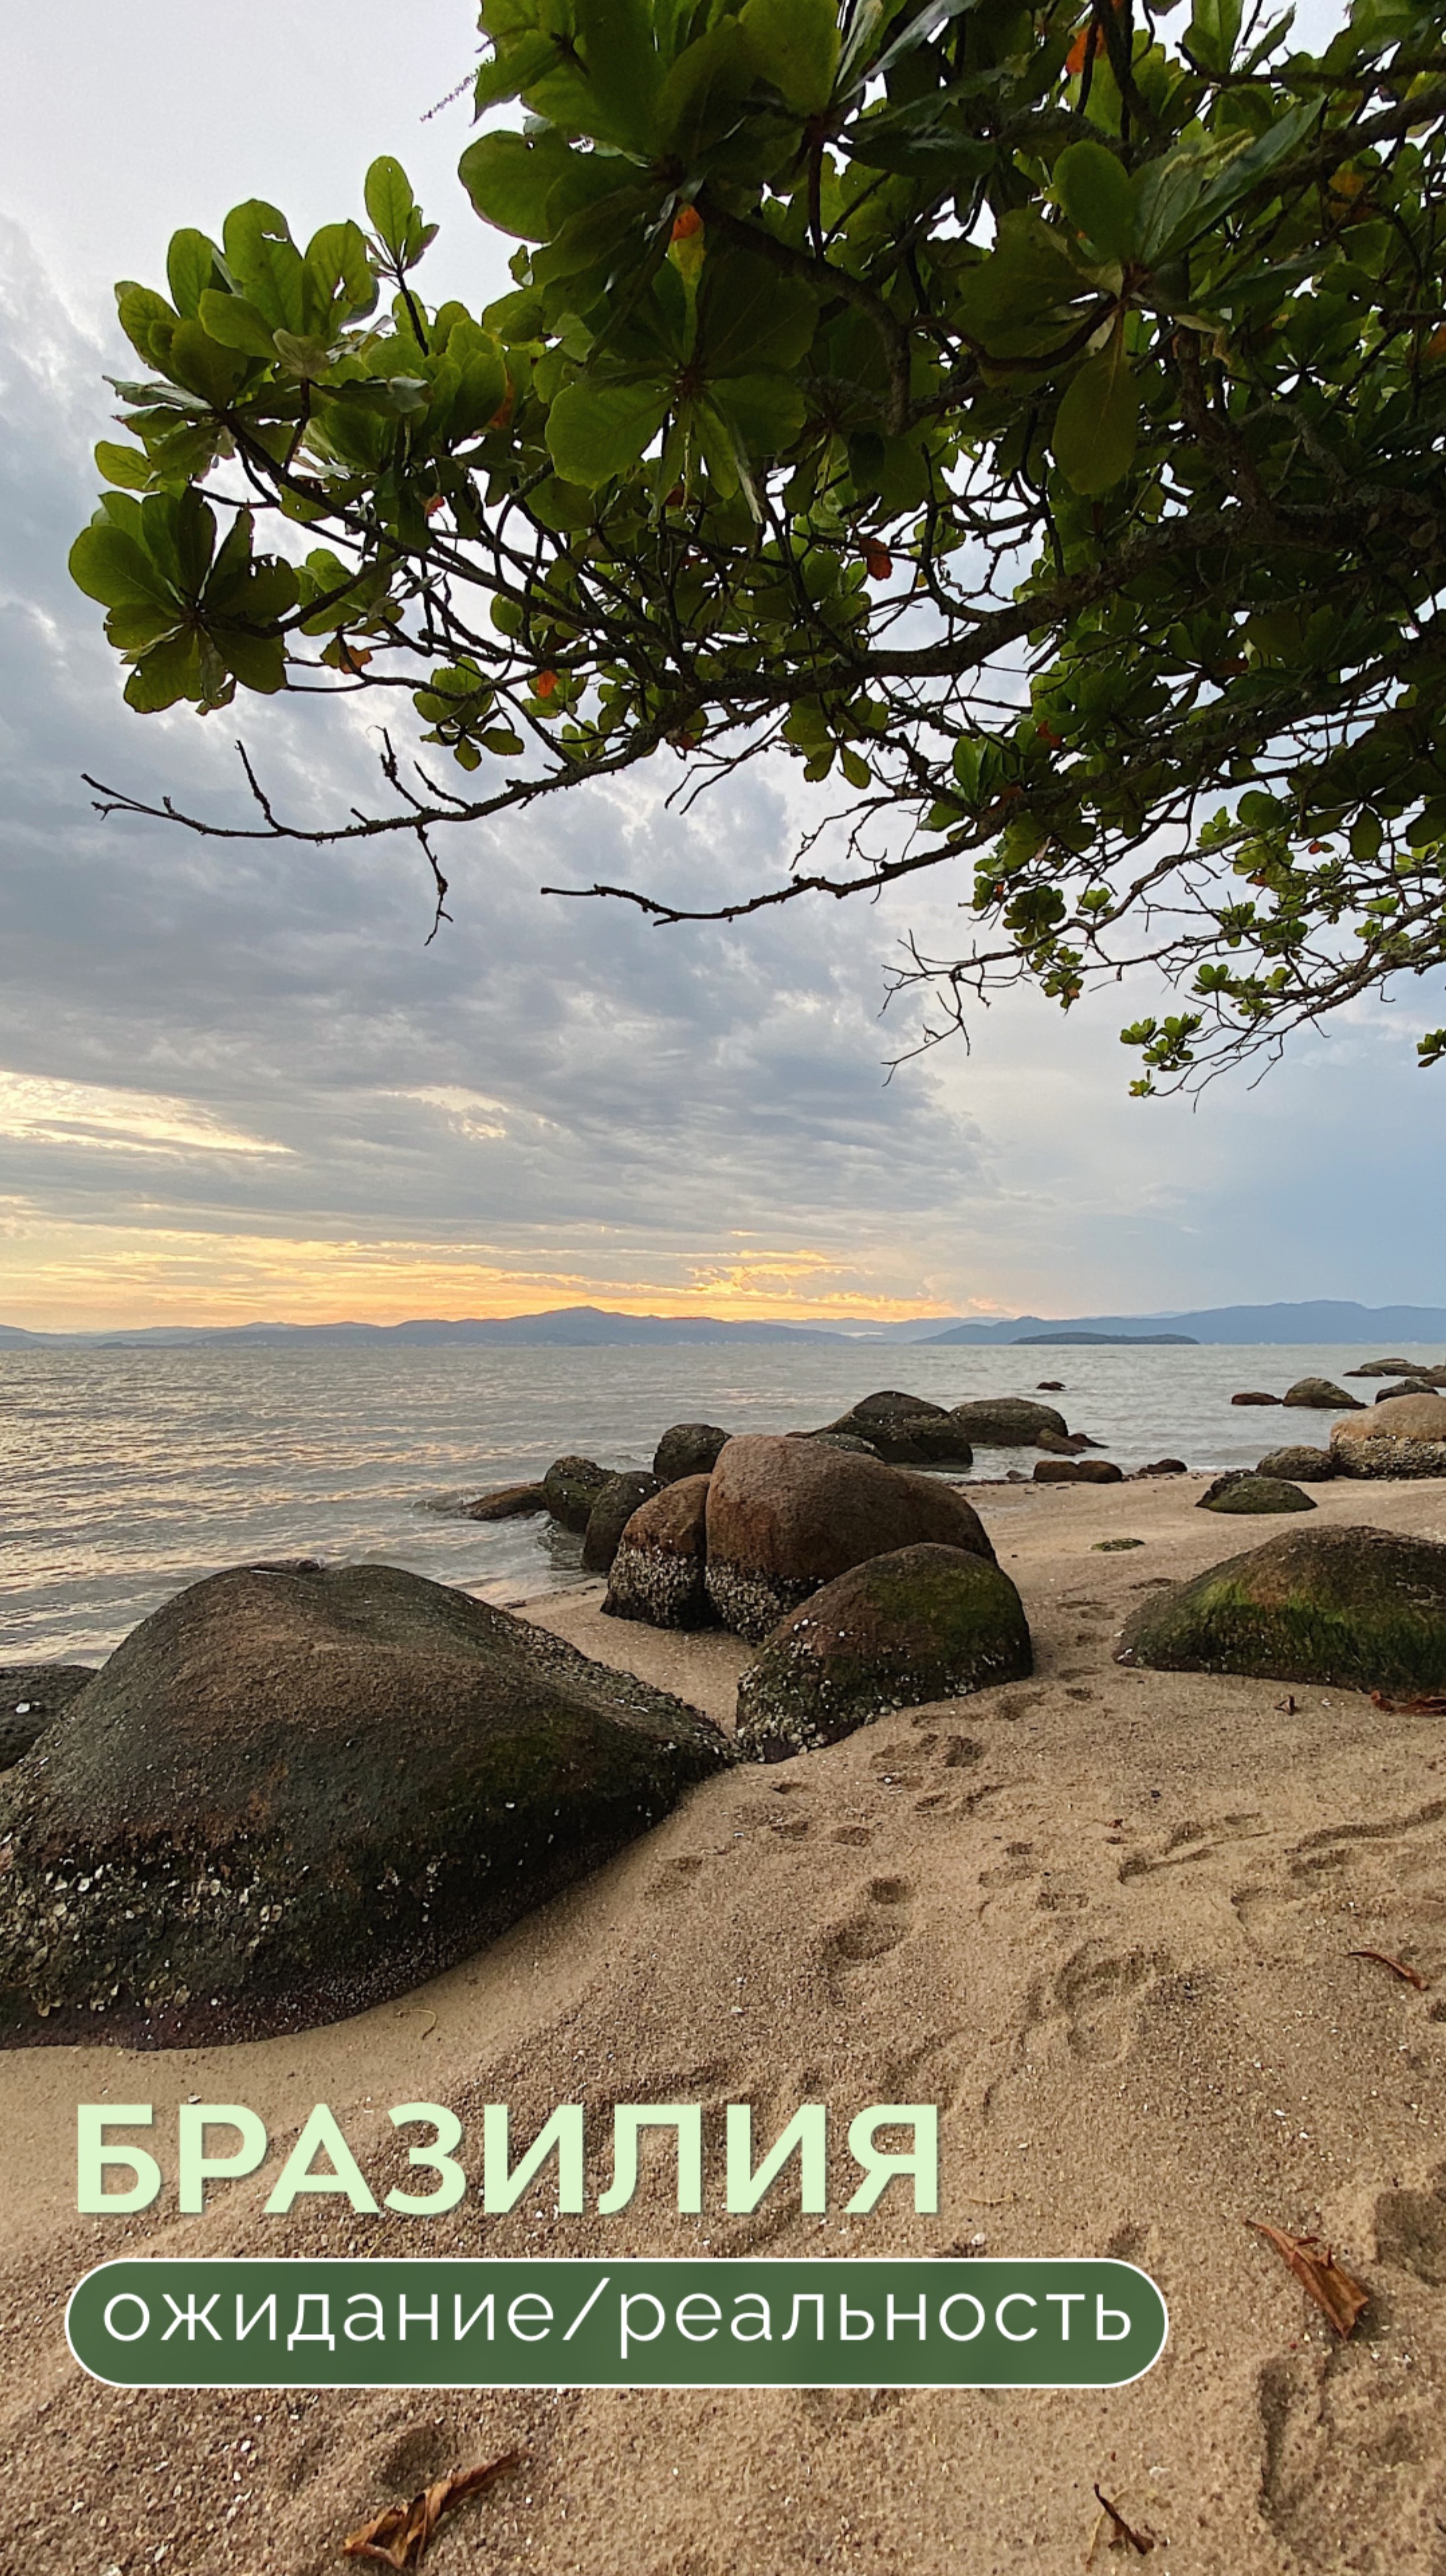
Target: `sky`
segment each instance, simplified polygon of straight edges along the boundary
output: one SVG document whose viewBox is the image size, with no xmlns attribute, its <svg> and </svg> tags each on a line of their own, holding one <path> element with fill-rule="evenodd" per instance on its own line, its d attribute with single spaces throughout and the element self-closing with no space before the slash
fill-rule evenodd
<svg viewBox="0 0 1446 2576">
<path fill-rule="evenodd" d="M 281 204 L 299 233 L 360 208 L 360 177 L 377 151 L 395 151 L 442 232 L 424 272 L 429 292 L 482 304 L 505 283 L 505 246 L 473 218 L 454 177 L 470 127 L 466 102 L 426 115 L 468 72 L 477 41 L 467 0 L 248 0 L 145 0 L 133 11 L 72 0 L 9 31 L 0 149 L 0 1320 L 34 1329 L 512 1313 L 571 1303 L 827 1322 L 934 1314 L 1136 1312 L 1268 1298 L 1441 1299 L 1446 1078 L 1415 1071 L 1413 1035 L 1443 1015 L 1430 991 L 1360 1005 L 1257 1084 L 1239 1075 L 1188 1101 L 1131 1102 L 1118 1027 L 1153 997 L 1109 991 L 1070 1016 L 1020 995 L 980 1015 L 970 1035 L 885 1078 L 909 1024 L 879 1010 L 905 932 L 948 949 L 963 888 L 934 875 L 871 905 L 797 905 L 736 928 L 653 929 L 627 910 L 543 896 L 541 886 L 620 878 L 687 901 L 767 884 L 790 851 L 792 777 L 756 770 L 681 818 L 664 808 L 670 773 L 586 788 L 451 845 L 452 920 L 429 945 L 430 889 L 419 860 L 388 846 L 340 854 L 211 842 L 95 813 L 81 775 L 239 817 L 233 717 L 130 715 L 94 607 L 69 587 L 64 557 L 95 501 L 91 444 L 110 429 L 106 367 L 131 368 L 113 321 L 112 280 L 162 281 L 168 235 L 256 194 Z M 331 813 L 370 793 L 374 747 L 355 709 L 248 702 L 246 742 L 289 812 Z"/>
</svg>

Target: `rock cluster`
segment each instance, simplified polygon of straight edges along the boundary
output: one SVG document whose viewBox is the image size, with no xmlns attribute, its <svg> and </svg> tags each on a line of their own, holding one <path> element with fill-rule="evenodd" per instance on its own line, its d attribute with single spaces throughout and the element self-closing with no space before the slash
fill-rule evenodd
<svg viewBox="0 0 1446 2576">
<path fill-rule="evenodd" d="M 1338 1474 L 1356 1477 L 1417 1477 L 1446 1475 L 1446 1396 L 1427 1394 L 1394 1396 L 1332 1425 L 1331 1452 Z"/>
</svg>

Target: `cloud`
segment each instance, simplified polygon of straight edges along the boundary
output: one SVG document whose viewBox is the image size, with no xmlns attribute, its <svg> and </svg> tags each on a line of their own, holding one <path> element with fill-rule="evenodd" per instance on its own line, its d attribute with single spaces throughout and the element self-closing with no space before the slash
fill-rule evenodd
<svg viewBox="0 0 1446 2576">
<path fill-rule="evenodd" d="M 226 1130 L 208 1113 L 163 1096 L 23 1075 L 0 1068 L 0 1137 L 63 1147 L 146 1154 L 273 1155 L 289 1153 L 290 1147 Z"/>
</svg>

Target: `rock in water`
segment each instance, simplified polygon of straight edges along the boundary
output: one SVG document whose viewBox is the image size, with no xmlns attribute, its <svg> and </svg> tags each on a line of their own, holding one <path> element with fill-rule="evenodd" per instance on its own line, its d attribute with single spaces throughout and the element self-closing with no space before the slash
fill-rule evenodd
<svg viewBox="0 0 1446 2576">
<path fill-rule="evenodd" d="M 1331 1451 L 1338 1474 L 1362 1477 L 1413 1477 L 1446 1475 L 1446 1399 L 1438 1395 L 1392 1397 L 1332 1425 Z"/>
<path fill-rule="evenodd" d="M 1287 1479 L 1296 1482 L 1327 1481 L 1336 1475 L 1335 1462 L 1329 1450 L 1314 1447 L 1291 1445 L 1271 1452 L 1259 1461 L 1256 1473 L 1263 1476 Z"/>
<path fill-rule="evenodd" d="M 494 1489 L 456 1507 L 461 1515 L 483 1523 L 547 1512 L 549 1506 L 543 1484 L 515 1484 L 498 1489 Z"/>
<path fill-rule="evenodd" d="M 1247 1391 L 1233 1394 L 1230 1401 L 1234 1407 L 1251 1406 L 1275 1406 L 1281 1403 L 1282 1399 L 1270 1393 L 1261 1391 Z"/>
<path fill-rule="evenodd" d="M 962 1549 L 992 1562 L 995 1554 L 974 1509 L 955 1488 L 924 1475 L 785 1436 L 749 1435 L 732 1440 L 721 1454 L 709 1487 L 706 1521 L 707 1591 L 723 1624 L 755 1642 L 818 1588 L 866 1559 L 925 1542 Z"/>
<path fill-rule="evenodd" d="M 1415 1375 L 1397 1380 L 1396 1385 L 1381 1390 L 1373 1400 L 1377 1404 L 1394 1400 L 1407 1395 L 1419 1395 L 1430 1396 L 1435 1391 L 1431 1382 L 1420 1376 Z"/>
<path fill-rule="evenodd" d="M 718 1426 L 695 1421 L 671 1426 L 659 1440 L 653 1463 L 653 1474 L 661 1486 L 709 1473 L 730 1435 Z"/>
<path fill-rule="evenodd" d="M 1284 1406 L 1308 1409 L 1341 1411 L 1360 1408 L 1360 1401 L 1329 1380 L 1317 1377 L 1307 1377 L 1295 1382 L 1287 1391 L 1282 1400 Z"/>
<path fill-rule="evenodd" d="M 811 1437 L 850 1438 L 865 1441 L 874 1454 L 889 1463 L 918 1466 L 932 1464 L 972 1465 L 972 1447 L 947 1410 L 926 1399 L 895 1390 L 882 1390 L 870 1395 Z"/>
<path fill-rule="evenodd" d="M 126 1638 L 61 1725 L 0 1782 L 0 2043 L 102 2039 L 144 2045 L 206 2045 L 329 2023 L 416 1987 L 593 1869 L 670 1810 L 687 1787 L 735 1759 L 726 1738 L 695 1710 L 466 1595 L 393 1568 L 365 1565 L 327 1570 L 237 1569 L 206 1579 L 164 1605 Z"/>
<path fill-rule="evenodd" d="M 1185 1461 L 1167 1457 L 1148 1464 L 1135 1471 L 1136 1476 L 1140 1478 L 1149 1478 L 1184 1474 L 1189 1472 Z"/>
<path fill-rule="evenodd" d="M 601 1608 L 607 1615 L 640 1620 L 663 1628 L 692 1629 L 716 1624 L 717 1616 L 706 1590 L 706 1507 L 710 1477 L 700 1475 L 671 1482 L 635 1511 L 624 1530 L 612 1564 L 609 1588 Z"/>
<path fill-rule="evenodd" d="M 0 1666 L 0 1772 L 18 1762 L 86 1684 L 95 1678 L 95 1667 L 55 1663 Z"/>
<path fill-rule="evenodd" d="M 615 1471 L 580 1456 L 568 1455 L 553 1461 L 541 1482 L 545 1508 L 562 1526 L 576 1533 L 585 1532 L 592 1509 L 605 1485 L 612 1480 Z"/>
<path fill-rule="evenodd" d="M 589 1515 L 583 1539 L 581 1561 L 584 1569 L 598 1574 L 610 1571 L 626 1524 L 640 1505 L 662 1489 L 658 1477 L 640 1471 L 621 1473 L 611 1478 L 601 1489 Z"/>
<path fill-rule="evenodd" d="M 737 1741 L 751 1757 L 770 1761 L 829 1744 L 889 1710 L 1025 1677 L 1032 1671 L 1031 1640 L 1015 1584 L 993 1562 L 955 1547 L 919 1543 L 866 1560 L 820 1590 L 770 1634 L 758 1658 L 739 1678 Z"/>
<path fill-rule="evenodd" d="M 1214 1496 L 1204 1498 L 1202 1507 L 1224 1514 L 1259 1514 L 1303 1511 L 1318 1508 L 1293 1482 L 1257 1473 L 1245 1475 Z"/>
<path fill-rule="evenodd" d="M 1265 1545 L 1219 1564 L 1194 1580 L 1144 1602 L 1127 1620 L 1117 1651 L 1117 1661 L 1157 1669 L 1215 1672 L 1386 1691 L 1434 1691 L 1446 1684 L 1446 1545 L 1362 1526 L 1282 1533 Z"/>
<path fill-rule="evenodd" d="M 1063 1438 L 1069 1438 L 1067 1421 L 1054 1407 L 1019 1397 L 969 1399 L 953 1408 L 950 1418 L 974 1444 L 990 1447 L 1020 1447 L 1037 1445 L 1037 1434 L 1047 1430 Z"/>
</svg>

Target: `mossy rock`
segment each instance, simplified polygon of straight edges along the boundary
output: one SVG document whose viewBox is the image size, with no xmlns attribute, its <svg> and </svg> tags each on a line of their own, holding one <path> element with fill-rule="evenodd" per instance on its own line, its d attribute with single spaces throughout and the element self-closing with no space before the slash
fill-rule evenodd
<svg viewBox="0 0 1446 2576">
<path fill-rule="evenodd" d="M 947 1411 L 931 1401 L 899 1390 L 881 1390 L 868 1395 L 812 1437 L 863 1442 L 871 1453 L 890 1464 L 909 1466 L 948 1465 L 966 1467 L 972 1464 L 972 1446 Z"/>
<path fill-rule="evenodd" d="M 1320 1377 L 1308 1377 L 1297 1381 L 1287 1390 L 1282 1400 L 1285 1407 L 1341 1412 L 1361 1408 L 1361 1402 L 1334 1382 Z"/>
<path fill-rule="evenodd" d="M 556 1460 L 549 1466 L 542 1481 L 544 1507 L 562 1526 L 577 1534 L 585 1533 L 593 1508 L 605 1486 L 612 1481 L 616 1471 L 578 1455 L 567 1455 Z"/>
<path fill-rule="evenodd" d="M 1361 1525 L 1288 1532 L 1140 1605 L 1125 1624 L 1116 1656 L 1121 1663 L 1156 1669 L 1225 1673 L 1368 1690 L 1435 1691 L 1446 1685 L 1446 1545 Z"/>
<path fill-rule="evenodd" d="M 1259 1461 L 1256 1473 L 1262 1477 L 1282 1478 L 1297 1483 L 1332 1480 L 1338 1472 L 1331 1451 L 1311 1446 L 1289 1445 L 1268 1454 Z"/>
<path fill-rule="evenodd" d="M 754 1759 L 775 1760 L 829 1744 L 893 1709 L 1025 1677 L 1032 1671 L 1032 1647 L 1022 1604 L 1013 1582 L 995 1564 L 962 1549 L 921 1543 L 867 1560 L 825 1587 L 777 1627 L 739 1681 L 737 1739 L 741 1749 Z"/>
<path fill-rule="evenodd" d="M 653 1460 L 653 1474 L 659 1486 L 710 1473 L 730 1435 L 718 1426 L 702 1422 L 685 1422 L 671 1426 L 660 1438 Z"/>
<path fill-rule="evenodd" d="M 1317 1506 L 1296 1484 L 1279 1477 L 1256 1473 L 1245 1475 L 1227 1485 L 1221 1492 L 1202 1498 L 1202 1507 L 1223 1514 L 1267 1514 L 1314 1510 Z"/>
<path fill-rule="evenodd" d="M 0 1782 L 0 2045 L 106 2040 L 142 2046 L 214 2044 L 331 2023 L 416 1987 L 594 1869 L 666 1814 L 687 1788 L 736 1758 L 725 1736 L 692 1708 L 467 1595 L 391 1567 L 237 1568 L 188 1588 L 134 1630 L 52 1730 Z"/>
<path fill-rule="evenodd" d="M 1025 1447 L 1037 1445 L 1039 1432 L 1047 1431 L 1065 1440 L 1069 1437 L 1067 1421 L 1057 1409 L 1029 1398 L 1003 1396 L 966 1400 L 953 1408 L 949 1418 L 970 1442 L 987 1447 Z"/>
</svg>

